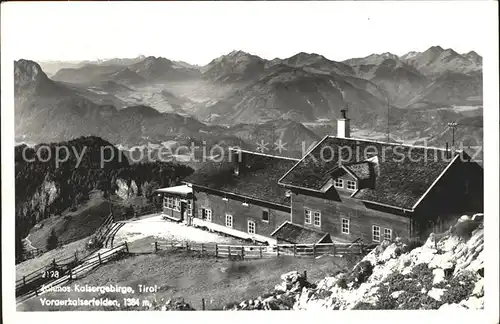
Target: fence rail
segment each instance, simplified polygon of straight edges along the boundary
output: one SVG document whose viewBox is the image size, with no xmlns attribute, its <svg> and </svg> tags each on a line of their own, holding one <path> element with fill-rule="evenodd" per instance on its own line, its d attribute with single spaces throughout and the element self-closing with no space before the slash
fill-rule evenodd
<svg viewBox="0 0 500 324">
<path fill-rule="evenodd" d="M 57 271 L 57 277 L 54 277 L 52 273 L 40 273 L 34 276 L 27 281 L 23 281 L 19 284 L 16 283 L 16 296 L 24 301 L 25 300 L 43 293 L 42 288 L 46 289 L 58 286 L 68 282 L 110 260 L 128 251 L 128 246 L 126 242 L 114 248 L 102 253 L 94 253 L 86 259 L 83 259 L 76 263 L 69 263 L 64 265 L 60 265 L 52 271 Z"/>
<path fill-rule="evenodd" d="M 235 259 L 254 259 L 274 257 L 282 255 L 287 255 L 299 257 L 314 257 L 327 254 L 336 255 L 362 255 L 370 251 L 372 247 L 359 243 L 332 243 L 310 244 L 280 244 L 271 246 L 261 245 L 240 245 L 193 243 L 191 242 L 181 243 L 158 241 L 153 243 L 152 251 L 155 252 L 163 250 L 184 250 L 188 252 L 196 252 L 217 257 Z"/>
</svg>

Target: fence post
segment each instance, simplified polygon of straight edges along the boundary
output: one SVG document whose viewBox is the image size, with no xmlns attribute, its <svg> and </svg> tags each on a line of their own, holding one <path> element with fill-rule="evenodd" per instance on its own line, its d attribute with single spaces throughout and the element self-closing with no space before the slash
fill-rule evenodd
<svg viewBox="0 0 500 324">
<path fill-rule="evenodd" d="M 186 242 L 186 251 L 189 252 L 189 242 Z"/>
<path fill-rule="evenodd" d="M 158 243 L 159 242 L 155 241 L 154 248 L 154 249 L 155 254 L 158 250 Z"/>
<path fill-rule="evenodd" d="M 279 256 L 279 245 L 276 246 L 277 256 Z"/>
<path fill-rule="evenodd" d="M 304 280 L 307 280 L 307 272 L 305 269 L 303 275 L 304 276 Z"/>
<path fill-rule="evenodd" d="M 55 269 L 57 265 L 56 263 L 56 259 L 54 257 L 53 261 L 53 265 Z"/>
<path fill-rule="evenodd" d="M 78 252 L 75 252 L 75 262 L 79 261 L 78 260 L 78 255 L 77 257 Z"/>
<path fill-rule="evenodd" d="M 206 299 L 202 298 L 202 310 L 205 310 L 205 300 Z"/>
<path fill-rule="evenodd" d="M 128 243 L 125 241 L 124 244 L 125 244 L 126 252 L 129 253 Z"/>
<path fill-rule="evenodd" d="M 336 253 L 336 247 L 334 243 L 332 246 L 332 253 L 334 257 Z"/>
<path fill-rule="evenodd" d="M 228 259 L 232 258 L 231 257 L 231 246 L 228 246 Z"/>
<path fill-rule="evenodd" d="M 244 246 L 241 246 L 241 255 L 243 261 L 244 259 Z"/>
<path fill-rule="evenodd" d="M 215 256 L 218 257 L 218 245 L 216 242 L 215 247 Z"/>
<path fill-rule="evenodd" d="M 69 272 L 69 279 L 71 282 L 72 278 L 72 270 L 70 267 Z"/>
<path fill-rule="evenodd" d="M 98 253 L 99 264 L 102 264 L 101 255 L 102 254 Z"/>
<path fill-rule="evenodd" d="M 261 260 L 263 256 L 262 253 L 262 248 L 263 247 L 259 246 L 259 253 Z"/>
<path fill-rule="evenodd" d="M 316 244 L 313 244 L 313 256 L 315 259 L 316 255 Z"/>
<path fill-rule="evenodd" d="M 201 253 L 203 256 L 204 252 L 204 245 L 205 244 L 201 243 Z"/>
<path fill-rule="evenodd" d="M 23 275 L 23 286 L 26 285 L 25 275 L 24 277 Z"/>
<path fill-rule="evenodd" d="M 296 256 L 296 244 L 294 244 L 293 249 L 293 255 Z"/>
</svg>

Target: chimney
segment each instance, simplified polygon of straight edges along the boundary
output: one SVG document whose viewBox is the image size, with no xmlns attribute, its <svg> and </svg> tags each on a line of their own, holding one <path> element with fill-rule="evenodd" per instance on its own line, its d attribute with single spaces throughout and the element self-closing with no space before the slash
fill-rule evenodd
<svg viewBox="0 0 500 324">
<path fill-rule="evenodd" d="M 347 111 L 346 109 L 342 109 L 341 112 L 341 116 L 342 117 L 337 120 L 337 137 L 342 138 L 349 138 L 350 136 L 350 121 L 347 117 L 346 115 Z"/>
<path fill-rule="evenodd" d="M 244 154 L 238 149 L 231 149 L 231 158 L 233 166 L 233 173 L 234 175 L 238 175 L 243 171 L 244 165 Z"/>
</svg>

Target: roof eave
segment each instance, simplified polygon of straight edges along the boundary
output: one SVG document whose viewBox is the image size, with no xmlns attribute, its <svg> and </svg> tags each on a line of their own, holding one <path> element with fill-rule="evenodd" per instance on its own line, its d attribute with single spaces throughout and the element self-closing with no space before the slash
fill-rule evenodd
<svg viewBox="0 0 500 324">
<path fill-rule="evenodd" d="M 264 203 L 273 205 L 287 208 L 291 208 L 291 206 L 287 205 L 280 204 L 275 202 L 268 201 L 253 197 L 244 195 L 237 193 L 222 190 L 209 187 L 192 183 L 185 183 L 187 184 L 195 187 L 202 188 L 215 191 L 234 196 L 238 196 L 243 198 L 246 199 L 257 201 Z"/>
<path fill-rule="evenodd" d="M 278 183 L 282 183 L 280 182 L 293 170 L 312 152 L 322 143 L 328 138 L 329 138 L 329 135 L 327 135 L 309 150 L 301 159 L 297 161 L 298 162 L 284 174 L 278 181 Z"/>
<path fill-rule="evenodd" d="M 444 175 L 453 164 L 457 161 L 460 156 L 460 154 L 457 154 L 452 160 L 441 173 L 434 181 L 430 186 L 418 200 L 414 205 L 413 204 L 412 210 L 415 210 L 419 204 L 423 201 L 428 194 L 434 187 Z"/>
</svg>

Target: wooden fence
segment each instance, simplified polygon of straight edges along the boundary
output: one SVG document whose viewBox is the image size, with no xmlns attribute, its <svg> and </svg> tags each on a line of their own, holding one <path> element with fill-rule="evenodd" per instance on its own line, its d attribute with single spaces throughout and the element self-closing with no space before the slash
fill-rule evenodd
<svg viewBox="0 0 500 324">
<path fill-rule="evenodd" d="M 112 213 L 111 212 L 96 231 L 94 235 L 96 244 L 101 245 L 104 241 L 109 233 L 110 230 L 111 232 L 112 225 L 114 222 L 114 217 Z"/>
<path fill-rule="evenodd" d="M 311 244 L 280 244 L 272 246 L 258 245 L 245 245 L 209 244 L 188 242 L 184 243 L 164 242 L 153 242 L 152 252 L 164 250 L 184 250 L 188 252 L 196 252 L 217 257 L 242 260 L 249 259 L 256 259 L 274 257 L 285 255 L 300 257 L 314 257 L 327 254 L 336 255 L 363 255 L 370 251 L 372 248 L 361 243 L 333 243 Z"/>
<path fill-rule="evenodd" d="M 19 302 L 25 300 L 43 293 L 42 287 L 45 289 L 58 286 L 76 278 L 106 262 L 111 260 L 124 253 L 128 253 L 128 246 L 126 242 L 114 248 L 102 253 L 93 253 L 84 258 L 79 260 L 75 260 L 65 263 L 57 263 L 56 259 L 52 264 L 38 270 L 24 277 L 20 280 L 16 281 L 16 296 Z"/>
</svg>

